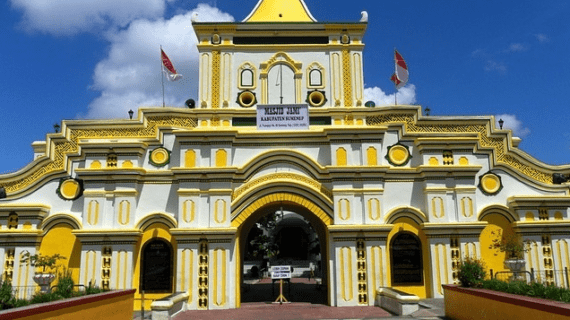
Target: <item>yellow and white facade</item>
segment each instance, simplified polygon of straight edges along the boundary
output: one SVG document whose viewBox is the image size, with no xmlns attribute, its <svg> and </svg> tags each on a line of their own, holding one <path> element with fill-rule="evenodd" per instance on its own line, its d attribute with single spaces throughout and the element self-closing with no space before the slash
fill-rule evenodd
<svg viewBox="0 0 570 320">
<path fill-rule="evenodd" d="M 398 105 L 371 108 L 364 106 L 362 54 L 366 20 L 352 23 L 319 23 L 313 18 L 303 1 L 261 0 L 248 17 L 239 23 L 193 23 L 200 57 L 199 92 L 195 109 L 169 108 L 141 109 L 134 120 L 64 120 L 61 133 L 48 134 L 46 141 L 34 143 L 35 161 L 16 173 L 0 175 L 0 185 L 6 193 L 0 200 L 0 273 L 15 286 L 33 286 L 34 269 L 19 262 L 23 253 L 62 254 L 77 283 L 93 284 L 114 289 L 136 288 L 139 299 L 143 278 L 151 275 L 147 249 L 157 245 L 164 250 L 165 269 L 170 263 L 170 289 L 145 294 L 145 299 L 156 299 L 178 291 L 188 292 L 190 309 L 239 308 L 244 242 L 253 224 L 263 215 L 281 208 L 303 215 L 316 230 L 321 246 L 323 276 L 330 306 L 373 305 L 377 287 L 391 287 L 423 297 L 442 297 L 441 284 L 455 283 L 458 263 L 463 256 L 482 258 L 494 273 L 504 270 L 504 254 L 489 247 L 499 235 L 518 234 L 532 246 L 526 257 L 527 267 L 545 274 L 570 267 L 570 183 L 553 183 L 553 174 L 569 175 L 570 166 L 548 166 L 517 148 L 519 141 L 510 131 L 496 128 L 494 117 L 423 117 L 420 106 Z M 308 103 L 311 120 L 309 130 L 266 131 L 255 128 L 257 104 L 301 104 Z M 401 282 L 406 273 L 394 267 L 395 252 L 409 244 L 419 256 L 419 281 Z"/>
</svg>

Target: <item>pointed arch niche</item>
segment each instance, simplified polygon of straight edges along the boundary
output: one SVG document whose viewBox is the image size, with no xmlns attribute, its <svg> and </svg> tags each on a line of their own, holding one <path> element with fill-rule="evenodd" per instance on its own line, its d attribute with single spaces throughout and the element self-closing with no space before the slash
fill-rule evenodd
<svg viewBox="0 0 570 320">
<path fill-rule="evenodd" d="M 297 103 L 301 103 L 301 82 L 303 74 L 302 69 L 302 63 L 294 60 L 286 52 L 278 52 L 268 60 L 260 64 L 261 94 L 261 104 Z M 283 94 L 281 95 L 281 89 L 283 89 Z M 284 99 L 281 101 L 281 97 Z"/>
<path fill-rule="evenodd" d="M 306 71 L 307 75 L 306 80 L 307 78 L 307 88 L 312 89 L 323 89 L 325 86 L 325 68 L 321 64 L 317 62 L 313 62 L 308 66 Z"/>
<path fill-rule="evenodd" d="M 244 62 L 238 69 L 238 88 L 241 90 L 254 90 L 257 86 L 257 70 L 253 64 L 249 62 Z"/>
</svg>

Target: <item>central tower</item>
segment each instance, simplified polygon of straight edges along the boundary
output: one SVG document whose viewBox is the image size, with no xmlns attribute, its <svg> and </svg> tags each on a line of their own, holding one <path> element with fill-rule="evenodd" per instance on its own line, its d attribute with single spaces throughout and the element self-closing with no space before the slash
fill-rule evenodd
<svg viewBox="0 0 570 320">
<path fill-rule="evenodd" d="M 363 76 L 362 53 L 364 45 L 362 41 L 367 24 L 366 19 L 352 23 L 319 23 L 310 13 L 303 0 L 288 1 L 284 0 L 260 0 L 254 9 L 242 22 L 232 23 L 210 23 L 194 21 L 193 26 L 198 38 L 198 48 L 200 56 L 199 93 L 198 108 L 214 108 L 247 109 L 259 104 L 298 104 L 307 103 L 310 108 L 330 108 L 363 106 Z"/>
</svg>

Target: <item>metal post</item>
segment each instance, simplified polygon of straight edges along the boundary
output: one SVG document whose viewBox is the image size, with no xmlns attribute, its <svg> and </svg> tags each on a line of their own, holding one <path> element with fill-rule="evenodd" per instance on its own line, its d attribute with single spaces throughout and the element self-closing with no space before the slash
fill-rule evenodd
<svg viewBox="0 0 570 320">
<path fill-rule="evenodd" d="M 568 267 L 565 267 L 565 271 L 564 269 L 565 273 L 566 283 L 566 288 L 570 288 L 569 278 L 568 277 Z"/>
<path fill-rule="evenodd" d="M 142 316 L 142 320 L 144 320 L 145 316 L 144 303 L 144 291 L 145 290 L 141 291 L 141 308 Z"/>
</svg>

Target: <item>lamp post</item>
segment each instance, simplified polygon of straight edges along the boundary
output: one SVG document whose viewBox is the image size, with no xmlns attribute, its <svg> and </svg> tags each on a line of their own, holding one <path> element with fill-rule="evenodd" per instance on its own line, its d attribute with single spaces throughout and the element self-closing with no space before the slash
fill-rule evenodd
<svg viewBox="0 0 570 320">
<path fill-rule="evenodd" d="M 431 109 L 430 108 L 426 106 L 426 108 L 424 110 L 425 115 L 427 116 L 431 115 L 430 114 Z"/>
<path fill-rule="evenodd" d="M 128 112 L 130 119 L 134 118 L 133 117 L 134 112 L 131 108 Z"/>
<path fill-rule="evenodd" d="M 501 119 L 503 118 L 499 119 L 498 124 L 499 122 L 500 129 L 504 129 L 503 128 L 504 121 Z"/>
<path fill-rule="evenodd" d="M 53 126 L 55 133 L 59 133 L 60 127 L 61 126 L 57 123 L 56 122 Z"/>
</svg>

